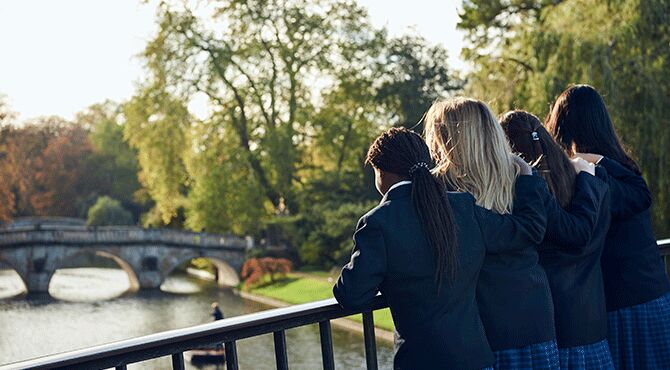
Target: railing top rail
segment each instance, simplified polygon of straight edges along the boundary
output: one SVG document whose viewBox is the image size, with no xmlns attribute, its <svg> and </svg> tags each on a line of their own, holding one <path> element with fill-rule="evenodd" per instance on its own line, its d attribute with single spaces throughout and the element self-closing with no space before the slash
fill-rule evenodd
<svg viewBox="0 0 670 370">
<path fill-rule="evenodd" d="M 371 311 L 387 307 L 385 299 L 377 295 L 372 303 L 361 310 L 346 310 L 340 307 L 334 298 L 303 304 L 257 312 L 186 328 L 167 331 L 63 353 L 41 357 L 34 359 L 0 366 L 0 370 L 21 368 L 26 369 L 63 367 L 87 363 L 97 363 L 104 366 L 113 366 L 114 358 L 122 358 L 127 355 L 132 355 L 132 363 L 192 349 L 194 345 L 241 339 L 319 322 L 347 316 L 366 311 Z"/>
</svg>

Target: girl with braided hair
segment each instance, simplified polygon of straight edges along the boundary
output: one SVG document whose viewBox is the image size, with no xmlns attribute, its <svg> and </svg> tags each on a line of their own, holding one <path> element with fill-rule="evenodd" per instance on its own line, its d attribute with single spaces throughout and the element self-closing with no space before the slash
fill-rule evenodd
<svg viewBox="0 0 670 370">
<path fill-rule="evenodd" d="M 554 305 L 554 316 L 561 369 L 590 370 L 615 369 L 607 342 L 607 319 L 602 274 L 600 260 L 611 217 L 609 207 L 608 188 L 605 170 L 594 166 L 580 158 L 570 159 L 543 126 L 538 118 L 528 112 L 516 110 L 508 112 L 500 118 L 500 122 L 515 152 L 528 162 L 534 164 L 539 173 L 547 182 L 552 195 L 547 198 L 545 205 L 548 221 L 546 234 L 538 249 L 541 264 L 548 276 Z M 599 177 L 594 176 L 597 169 Z"/>
<path fill-rule="evenodd" d="M 394 369 L 475 369 L 490 368 L 494 360 L 478 311 L 476 300 L 476 289 L 479 273 L 487 251 L 497 251 L 509 245 L 534 244 L 542 240 L 546 223 L 543 199 L 547 196 L 546 186 L 540 177 L 521 175 L 516 184 L 518 204 L 513 214 L 501 215 L 476 205 L 473 196 L 467 193 L 447 192 L 443 182 L 430 173 L 434 167 L 428 148 L 420 135 L 402 128 L 393 128 L 379 136 L 370 147 L 366 162 L 374 168 L 377 191 L 383 195 L 382 202 L 359 220 L 354 237 L 354 246 L 350 262 L 343 269 L 332 293 L 345 309 L 363 309 L 379 291 L 389 304 L 397 335 Z M 531 168 L 520 160 L 527 175 Z"/>
<path fill-rule="evenodd" d="M 477 300 L 482 321 L 490 344 L 495 356 L 495 368 L 520 370 L 559 369 L 559 358 L 555 335 L 552 300 L 546 273 L 539 264 L 536 247 L 542 240 L 543 235 L 539 240 L 495 240 L 495 248 L 487 249 L 477 287 Z M 520 165 L 515 161 L 503 131 L 489 107 L 476 99 L 459 97 L 437 102 L 431 106 L 424 119 L 426 140 L 436 164 L 435 172 L 451 189 L 472 194 L 477 204 L 498 214 L 505 215 L 527 205 L 528 200 L 521 199 L 520 181 L 526 176 L 519 176 Z M 544 203 L 544 199 L 540 200 L 535 199 L 530 201 Z"/>
</svg>

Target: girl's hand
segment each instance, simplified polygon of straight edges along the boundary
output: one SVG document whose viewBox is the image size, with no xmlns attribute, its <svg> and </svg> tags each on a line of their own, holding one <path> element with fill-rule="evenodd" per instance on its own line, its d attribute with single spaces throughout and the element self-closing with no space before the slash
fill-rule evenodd
<svg viewBox="0 0 670 370">
<path fill-rule="evenodd" d="M 512 159 L 514 163 L 515 163 L 519 166 L 521 175 L 532 175 L 532 170 L 530 166 L 523 159 L 518 156 L 514 155 L 511 155 Z"/>
<path fill-rule="evenodd" d="M 575 153 L 575 157 L 579 157 L 590 163 L 597 164 L 603 157 L 602 155 L 587 153 Z"/>
<path fill-rule="evenodd" d="M 595 175 L 595 164 L 591 163 L 579 156 L 572 159 L 571 158 L 571 162 L 576 171 L 577 175 L 578 174 L 583 171 L 588 173 L 591 175 Z"/>
</svg>

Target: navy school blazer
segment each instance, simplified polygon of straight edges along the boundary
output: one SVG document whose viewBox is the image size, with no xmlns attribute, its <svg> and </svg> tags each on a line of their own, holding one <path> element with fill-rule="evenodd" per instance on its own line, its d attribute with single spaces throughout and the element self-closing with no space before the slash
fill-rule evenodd
<svg viewBox="0 0 670 370">
<path fill-rule="evenodd" d="M 548 280 L 544 269 L 540 266 L 537 247 L 542 241 L 544 235 L 538 240 L 500 239 L 495 241 L 496 247 L 487 249 L 477 286 L 477 299 L 481 318 L 485 328 L 488 341 L 493 351 L 500 351 L 555 340 L 554 309 Z M 523 190 L 516 187 L 513 214 L 518 207 L 528 206 L 518 199 Z M 535 176 L 544 186 L 544 197 L 541 201 L 544 205 L 549 194 L 546 184 L 540 176 Z M 545 209 L 544 222 L 547 217 Z"/>
<path fill-rule="evenodd" d="M 547 273 L 553 301 L 557 344 L 559 348 L 587 345 L 607 338 L 607 317 L 605 303 L 605 297 L 600 260 L 610 221 L 610 213 L 606 170 L 599 166 L 596 177 L 584 172 L 577 175 L 573 197 L 567 209 L 563 209 L 552 194 L 547 197 L 546 205 L 548 222 L 546 235 L 539 249 L 540 263 Z"/>
<path fill-rule="evenodd" d="M 478 369 L 492 365 L 494 358 L 486 339 L 476 300 L 476 286 L 486 251 L 498 251 L 513 245 L 536 245 L 544 236 L 546 221 L 544 205 L 547 190 L 543 180 L 534 176 L 519 176 L 516 185 L 517 207 L 512 215 L 499 215 L 477 206 L 473 197 L 467 193 L 450 192 L 448 196 L 457 224 L 459 270 L 451 283 L 446 275 L 439 289 L 435 279 L 435 253 L 427 239 L 411 201 L 412 185 L 403 185 L 388 192 L 379 205 L 360 218 L 354 237 L 354 247 L 350 262 L 345 265 L 333 290 L 334 295 L 342 307 L 356 309 L 364 306 L 380 291 L 388 301 L 399 338 L 394 361 L 394 369 Z"/>
<path fill-rule="evenodd" d="M 605 291 L 607 311 L 612 311 L 648 302 L 660 297 L 670 291 L 670 285 L 651 224 L 650 210 L 651 194 L 643 178 L 614 160 L 605 157 L 598 163 L 607 170 L 607 179 L 610 189 L 610 198 L 612 220 L 607 235 L 601 261 Z"/>
</svg>

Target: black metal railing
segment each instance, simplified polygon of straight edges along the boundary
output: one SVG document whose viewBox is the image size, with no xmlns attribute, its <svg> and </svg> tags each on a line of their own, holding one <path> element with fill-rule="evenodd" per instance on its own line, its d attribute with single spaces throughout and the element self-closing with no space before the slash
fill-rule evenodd
<svg viewBox="0 0 670 370">
<path fill-rule="evenodd" d="M 667 274 L 670 276 L 670 239 L 665 239 L 661 240 L 658 240 L 657 243 L 660 249 L 662 257 L 663 257 L 665 264 Z"/>
<path fill-rule="evenodd" d="M 278 370 L 288 369 L 287 345 L 285 331 L 292 328 L 318 323 L 319 327 L 323 370 L 334 370 L 333 346 L 330 321 L 334 319 L 362 313 L 363 321 L 364 341 L 367 369 L 377 369 L 376 339 L 374 329 L 373 311 L 388 307 L 382 296 L 377 296 L 371 304 L 361 310 L 344 310 L 332 299 L 258 312 L 187 328 L 168 331 L 103 345 L 52 355 L 17 363 L 0 366 L 0 370 L 11 369 L 100 369 L 107 368 L 126 369 L 127 364 L 168 356 L 171 356 L 173 369 L 184 369 L 184 352 L 193 349 L 216 345 L 223 342 L 225 346 L 226 364 L 228 370 L 238 370 L 236 340 L 273 333 L 276 364 Z M 658 240 L 658 244 L 670 275 L 670 239 Z"/>
<path fill-rule="evenodd" d="M 273 309 L 235 317 L 187 328 L 168 331 L 103 345 L 38 358 L 31 360 L 0 366 L 0 370 L 13 369 L 102 369 L 110 368 L 125 369 L 128 364 L 167 356 L 171 356 L 173 369 L 184 369 L 184 352 L 190 350 L 224 343 L 226 366 L 227 370 L 238 370 L 236 340 L 273 333 L 276 364 L 278 370 L 288 369 L 287 345 L 285 331 L 292 328 L 319 323 L 323 370 L 334 370 L 333 345 L 330 320 L 361 313 L 363 318 L 364 343 L 367 369 L 377 369 L 376 341 L 374 328 L 373 311 L 388 307 L 382 296 L 376 296 L 372 303 L 360 310 L 346 310 L 341 308 L 334 299 L 330 299 L 282 308 Z"/>
</svg>

